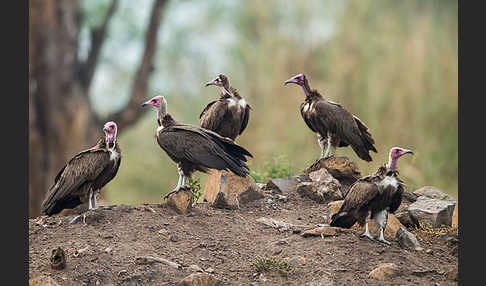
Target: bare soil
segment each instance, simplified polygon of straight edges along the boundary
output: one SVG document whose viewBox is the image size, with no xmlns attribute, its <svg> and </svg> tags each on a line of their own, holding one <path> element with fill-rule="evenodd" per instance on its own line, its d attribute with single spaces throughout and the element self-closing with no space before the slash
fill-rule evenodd
<svg viewBox="0 0 486 286">
<path fill-rule="evenodd" d="M 424 251 L 413 251 L 401 249 L 395 238 L 387 237 L 393 246 L 387 245 L 361 237 L 359 231 L 351 230 L 333 237 L 304 237 L 292 231 L 281 231 L 261 225 L 256 220 L 261 217 L 269 217 L 296 225 L 303 231 L 324 222 L 322 217 L 326 212 L 327 204 L 319 204 L 296 194 L 288 194 L 288 202 L 274 200 L 273 204 L 268 203 L 268 197 L 249 204 L 237 210 L 216 209 L 205 203 L 196 204 L 193 215 L 179 215 L 164 204 L 156 204 L 105 206 L 86 213 L 86 225 L 81 220 L 75 224 L 67 224 L 74 215 L 29 219 L 29 279 L 44 275 L 52 278 L 61 285 L 176 285 L 179 281 L 194 272 L 189 266 L 197 265 L 222 281 L 222 285 L 249 285 L 254 282 L 264 285 L 456 285 L 457 281 L 448 273 L 458 267 L 457 255 L 445 240 L 435 237 L 428 239 L 418 237 Z M 258 272 L 256 266 L 258 258 L 274 258 L 278 261 L 285 261 L 295 256 L 305 257 L 305 264 L 290 264 L 290 271 L 286 274 L 274 269 Z M 368 277 L 368 273 L 382 263 L 394 262 L 401 270 L 399 276 L 387 281 L 380 281 Z M 50 255 L 58 246 L 66 251 L 66 267 L 58 271 L 50 267 Z M 181 264 L 182 268 L 177 269 L 161 263 L 138 265 L 135 259 L 140 256 L 160 257 Z"/>
</svg>

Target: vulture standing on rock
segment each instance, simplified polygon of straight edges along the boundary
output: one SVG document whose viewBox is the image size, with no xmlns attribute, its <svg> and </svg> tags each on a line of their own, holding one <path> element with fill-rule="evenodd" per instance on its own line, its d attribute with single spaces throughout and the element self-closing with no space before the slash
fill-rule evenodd
<svg viewBox="0 0 486 286">
<path fill-rule="evenodd" d="M 377 152 L 374 146 L 375 142 L 370 133 L 368 128 L 360 119 L 349 112 L 339 104 L 325 99 L 321 96 L 317 90 L 311 90 L 308 83 L 306 76 L 302 74 L 299 74 L 284 82 L 284 84 L 293 83 L 301 86 L 306 96 L 305 100 L 301 105 L 301 114 L 305 122 L 310 129 L 317 134 L 319 144 L 321 148 L 321 158 L 329 157 L 330 148 L 343 147 L 350 145 L 359 157 L 366 161 L 372 161 L 369 150 Z M 327 143 L 327 149 L 324 153 L 324 147 Z"/>
<path fill-rule="evenodd" d="M 244 131 L 248 123 L 250 110 L 251 108 L 242 97 L 241 97 L 236 89 L 230 86 L 228 78 L 222 74 L 206 84 L 206 86 L 215 85 L 221 88 L 220 99 L 210 102 L 204 109 L 200 115 L 200 126 L 213 131 L 224 137 L 227 137 L 233 140 Z"/>
<path fill-rule="evenodd" d="M 249 168 L 245 163 L 247 160 L 245 156 L 253 157 L 247 150 L 240 146 L 235 144 L 231 139 L 223 137 L 213 131 L 198 127 L 180 123 L 174 120 L 171 115 L 167 113 L 167 102 L 163 96 L 157 96 L 142 104 L 142 106 L 151 105 L 157 109 L 157 121 L 159 125 L 156 131 L 156 138 L 159 145 L 167 154 L 178 165 L 179 179 L 177 187 L 166 195 L 165 198 L 185 187 L 186 176 L 190 178 L 194 171 L 199 171 L 207 173 L 208 169 L 229 170 L 239 176 L 244 177 L 249 174 Z"/>
<path fill-rule="evenodd" d="M 330 226 L 334 226 L 346 228 L 352 227 L 357 220 L 360 226 L 366 225 L 366 230 L 362 235 L 374 239 L 368 229 L 368 223 L 369 219 L 374 219 L 376 223 L 380 228 L 380 236 L 378 240 L 387 244 L 392 244 L 384 239 L 384 230 L 386 226 L 388 216 L 388 212 L 393 213 L 397 210 L 400 205 L 404 191 L 403 183 L 398 177 L 397 162 L 399 158 L 405 154 L 414 154 L 411 150 L 395 147 L 390 150 L 388 163 L 380 168 L 373 174 L 362 178 L 353 184 L 346 196 L 343 204 L 338 212 L 332 216 Z"/>
<path fill-rule="evenodd" d="M 46 195 L 41 207 L 42 214 L 47 215 L 51 215 L 56 214 L 67 208 L 74 208 L 87 201 L 89 202 L 89 209 L 98 209 L 97 200 L 100 189 L 113 179 L 117 174 L 121 161 L 121 152 L 118 144 L 116 140 L 117 130 L 117 125 L 113 122 L 107 122 L 103 129 L 105 137 L 99 140 L 97 144 L 91 148 L 83 151 L 74 156 L 58 173 L 55 178 L 55 182 Z M 92 205 L 91 199 L 95 205 Z"/>
</svg>

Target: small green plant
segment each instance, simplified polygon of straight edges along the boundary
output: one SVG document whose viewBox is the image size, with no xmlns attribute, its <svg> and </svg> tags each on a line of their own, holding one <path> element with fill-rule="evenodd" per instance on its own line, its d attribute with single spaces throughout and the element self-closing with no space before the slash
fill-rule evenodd
<svg viewBox="0 0 486 286">
<path fill-rule="evenodd" d="M 276 158 L 274 158 L 272 162 L 266 162 L 263 166 L 260 171 L 256 171 L 252 170 L 250 172 L 250 176 L 258 183 L 267 183 L 269 179 L 278 178 L 285 178 L 293 176 L 293 173 L 289 162 L 284 157 L 280 156 Z"/>
<path fill-rule="evenodd" d="M 289 264 L 285 261 L 276 259 L 277 258 L 272 258 L 258 257 L 256 261 L 256 262 L 253 263 L 253 266 L 257 272 L 261 273 L 263 272 L 276 271 L 281 274 L 286 275 L 290 272 L 291 269 Z"/>
<path fill-rule="evenodd" d="M 193 199 L 192 203 L 193 205 L 198 202 L 198 201 L 201 197 L 203 193 L 202 192 L 200 181 L 200 178 L 196 178 L 194 179 L 192 178 L 188 178 L 187 185 L 192 189 L 193 195 Z"/>
</svg>

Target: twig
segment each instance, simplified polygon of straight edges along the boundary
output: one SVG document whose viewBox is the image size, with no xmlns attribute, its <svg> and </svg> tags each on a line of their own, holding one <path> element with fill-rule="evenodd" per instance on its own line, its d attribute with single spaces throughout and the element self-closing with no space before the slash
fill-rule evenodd
<svg viewBox="0 0 486 286">
<path fill-rule="evenodd" d="M 136 258 L 135 263 L 140 265 L 149 264 L 155 263 L 155 262 L 164 264 L 178 269 L 182 267 L 180 264 L 170 261 L 166 259 L 162 258 L 147 256 L 140 256 Z"/>
</svg>

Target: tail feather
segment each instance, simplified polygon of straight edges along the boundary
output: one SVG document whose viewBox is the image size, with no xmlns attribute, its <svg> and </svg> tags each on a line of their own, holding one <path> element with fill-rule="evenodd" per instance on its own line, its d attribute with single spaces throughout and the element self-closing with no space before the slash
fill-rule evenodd
<svg viewBox="0 0 486 286">
<path fill-rule="evenodd" d="M 339 212 L 335 214 L 334 214 L 331 219 L 330 226 L 337 227 L 346 228 L 350 228 L 355 224 L 357 220 L 346 212 Z"/>
</svg>

